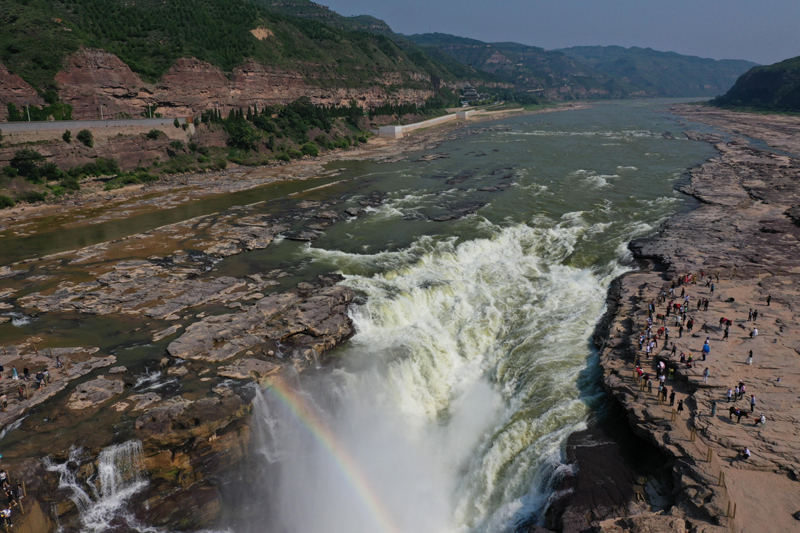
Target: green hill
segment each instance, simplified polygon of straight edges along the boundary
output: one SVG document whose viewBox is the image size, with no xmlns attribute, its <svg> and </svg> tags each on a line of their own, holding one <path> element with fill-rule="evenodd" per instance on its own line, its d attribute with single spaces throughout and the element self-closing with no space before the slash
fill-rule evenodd
<svg viewBox="0 0 800 533">
<path fill-rule="evenodd" d="M 724 95 L 715 99 L 712 103 L 719 106 L 738 107 L 744 107 L 774 111 L 787 111 L 800 112 L 800 56 L 771 65 L 756 67 L 748 71 L 739 78 L 731 89 Z"/>
<path fill-rule="evenodd" d="M 416 81 L 426 74 L 451 82 L 470 70 L 454 64 L 456 72 L 451 72 L 446 64 L 413 48 L 407 52 L 387 36 L 359 30 L 366 27 L 382 28 L 381 22 L 368 17 L 346 18 L 331 12 L 331 19 L 293 16 L 269 10 L 267 0 L 122 0 L 4 0 L 0 5 L 0 20 L 4 23 L 0 36 L 0 61 L 42 92 L 55 87 L 54 76 L 62 67 L 65 58 L 83 46 L 103 49 L 115 54 L 145 79 L 152 81 L 159 79 L 179 57 L 196 57 L 228 71 L 248 59 L 302 73 L 310 82 L 325 85 L 358 87 L 370 84 L 384 77 L 387 72 L 401 72 L 403 86 L 429 88 L 430 84 Z M 262 27 L 273 34 L 268 38 L 259 40 L 250 31 Z M 340 23 L 330 24 L 338 20 L 348 21 L 350 30 Z"/>
<path fill-rule="evenodd" d="M 329 8 L 308 0 L 251 0 L 256 4 L 270 11 L 287 16 L 307 18 L 328 24 L 343 30 L 354 31 L 361 31 L 394 37 L 396 35 L 386 22 L 368 15 L 364 15 L 353 17 L 345 17 L 333 11 Z"/>
<path fill-rule="evenodd" d="M 757 64 L 740 60 L 715 60 L 683 55 L 672 52 L 660 52 L 649 48 L 610 46 L 581 46 L 559 50 L 568 56 L 598 71 L 615 78 L 631 93 L 642 92 L 649 96 L 677 97 L 712 96 L 722 94 L 730 88 L 741 74 Z"/>
</svg>

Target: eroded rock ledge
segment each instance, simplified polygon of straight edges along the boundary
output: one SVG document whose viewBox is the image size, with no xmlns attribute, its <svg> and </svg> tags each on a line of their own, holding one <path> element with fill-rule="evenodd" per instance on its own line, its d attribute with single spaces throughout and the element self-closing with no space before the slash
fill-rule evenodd
<svg viewBox="0 0 800 533">
<path fill-rule="evenodd" d="M 800 269 L 800 229 L 794 216 L 800 195 L 800 159 L 753 148 L 742 138 L 725 142 L 699 134 L 695 137 L 714 142 L 720 156 L 692 170 L 690 182 L 681 189 L 702 203 L 696 210 L 671 217 L 656 235 L 633 242 L 631 246 L 643 269 L 624 275 L 610 287 L 608 312 L 598 326 L 595 342 L 599 350 L 604 389 L 625 409 L 633 431 L 669 456 L 672 467 L 672 506 L 666 511 L 631 509 L 631 516 L 591 522 L 591 518 L 564 531 L 625 532 L 629 531 L 688 532 L 760 531 L 767 522 L 774 531 L 788 531 L 798 528 L 794 513 L 800 510 L 800 442 L 796 428 L 800 410 L 796 400 L 800 379 L 800 334 L 797 313 L 800 303 L 796 277 Z M 648 303 L 675 284 L 677 302 L 682 289 L 690 296 L 688 316 L 694 319 L 694 330 L 680 333 L 671 314 L 669 349 L 663 348 L 648 360 L 638 348 L 638 336 L 646 326 Z M 797 138 L 790 135 L 800 122 L 786 129 L 786 117 L 777 117 L 778 126 L 759 115 L 760 125 L 745 119 L 748 135 L 800 154 Z M 652 377 L 660 360 L 674 373 L 666 386 L 676 394 L 675 406 L 658 404 L 655 379 L 652 393 L 641 389 L 634 370 L 637 357 Z M 765 412 L 767 425 L 754 425 L 754 417 L 738 423 L 727 414 L 729 405 L 750 411 L 746 398 L 728 404 L 725 393 L 740 381 L 747 383 L 747 396 L 754 394 L 757 400 L 755 415 Z M 703 121 L 705 109 L 682 108 L 678 112 Z M 732 319 L 729 336 L 725 341 L 719 317 Z M 679 362 L 679 353 L 694 354 L 693 369 Z M 708 337 L 712 350 L 706 361 L 701 361 L 701 348 Z M 696 283 L 677 285 L 680 277 L 694 273 Z M 746 462 L 736 458 L 745 446 L 753 453 Z M 709 311 L 698 310 L 696 303 L 701 298 L 709 299 Z M 684 402 L 686 412 L 672 416 L 679 399 Z M 728 131 L 736 131 L 736 117 L 727 117 Z M 714 112 L 714 125 L 725 123 L 725 117 Z M 656 304 L 656 315 L 665 315 L 666 304 Z M 747 320 L 751 309 L 760 311 L 756 321 Z M 749 349 L 754 351 L 754 364 L 745 364 Z M 756 338 L 749 336 L 755 326 L 760 331 Z M 707 380 L 702 379 L 706 368 L 710 374 Z M 718 404 L 712 417 L 712 401 Z M 677 355 L 670 353 L 674 342 Z"/>
</svg>

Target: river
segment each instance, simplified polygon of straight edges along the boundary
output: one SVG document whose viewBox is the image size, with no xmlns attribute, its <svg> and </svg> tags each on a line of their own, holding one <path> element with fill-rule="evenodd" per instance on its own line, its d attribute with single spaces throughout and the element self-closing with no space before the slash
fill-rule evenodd
<svg viewBox="0 0 800 533">
<path fill-rule="evenodd" d="M 682 139 L 680 128 L 658 102 L 612 102 L 581 111 L 514 118 L 495 125 L 497 129 L 446 143 L 431 153 L 448 155 L 448 159 L 362 167 L 389 199 L 368 216 L 330 229 L 320 241 L 297 250 L 297 257 L 325 270 L 340 270 L 363 300 L 350 311 L 358 334 L 335 354 L 338 368 L 296 383 L 294 401 L 268 391 L 257 405 L 263 438 L 262 453 L 273 464 L 264 519 L 278 532 L 364 531 L 467 532 L 513 531 L 518 524 L 541 516 L 562 463 L 563 444 L 570 433 L 584 427 L 591 412 L 601 407 L 605 398 L 596 383 L 595 356 L 588 340 L 603 309 L 609 281 L 631 267 L 626 243 L 656 230 L 661 221 L 687 204 L 673 188 L 688 168 L 712 155 L 711 146 Z M 478 201 L 488 203 L 474 214 L 449 222 L 429 221 L 445 209 Z M 499 192 L 481 192 L 481 187 L 497 185 L 497 177 L 510 177 L 513 185 Z M 298 402 L 315 413 L 312 422 L 297 414 Z M 239 530 L 263 531 L 260 526 L 237 523 Z"/>
<path fill-rule="evenodd" d="M 715 154 L 709 144 L 689 141 L 680 133 L 684 127 L 665 111 L 669 101 L 613 101 L 580 110 L 518 117 L 475 126 L 432 150 L 395 163 L 341 162 L 341 183 L 324 190 L 326 195 L 381 191 L 387 200 L 364 216 L 331 226 L 313 245 L 282 239 L 264 250 L 231 257 L 217 264 L 219 274 L 239 276 L 292 264 L 292 280 L 338 270 L 360 297 L 350 311 L 358 333 L 332 354 L 334 362 L 285 386 L 256 395 L 256 453 L 262 460 L 263 479 L 244 491 L 253 502 L 247 512 L 225 518 L 236 532 L 512 532 L 521 524 L 541 519 L 557 475 L 563 468 L 563 448 L 569 433 L 581 429 L 603 403 L 590 336 L 603 308 L 610 281 L 632 267 L 627 242 L 655 231 L 665 218 L 690 205 L 673 187 L 694 166 Z M 149 356 L 160 356 L 165 347 L 155 344 Z M 352 198 L 340 207 L 356 205 Z"/>
</svg>

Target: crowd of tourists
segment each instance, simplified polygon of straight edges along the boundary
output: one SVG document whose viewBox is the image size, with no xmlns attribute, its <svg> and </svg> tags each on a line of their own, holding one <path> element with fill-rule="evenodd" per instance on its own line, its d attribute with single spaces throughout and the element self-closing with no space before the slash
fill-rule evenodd
<svg viewBox="0 0 800 533">
<path fill-rule="evenodd" d="M 695 321 L 690 314 L 692 308 L 691 285 L 698 285 L 698 276 L 693 273 L 680 276 L 648 302 L 646 322 L 638 337 L 639 348 L 635 358 L 635 369 L 640 386 L 651 394 L 654 388 L 653 381 L 658 381 L 656 394 L 660 401 L 674 407 L 677 394 L 674 385 L 670 391 L 666 381 L 672 381 L 676 370 L 682 368 L 691 369 L 698 363 L 693 354 L 678 350 L 675 340 L 683 338 L 684 332 L 691 333 L 695 326 Z M 729 418 L 737 417 L 737 423 L 741 423 L 741 418 L 754 417 L 757 403 L 755 394 L 747 395 L 747 383 L 740 381 L 732 388 L 728 388 L 725 394 L 726 403 L 734 403 L 729 409 Z M 712 297 L 719 281 L 719 274 L 713 275 L 700 272 L 699 283 L 705 285 Z M 757 323 L 759 311 L 751 307 L 746 321 L 753 324 L 749 334 L 750 340 L 758 337 Z M 719 321 L 719 328 L 722 332 L 721 341 L 727 341 L 733 320 L 722 316 Z M 707 336 L 698 355 L 706 362 L 711 353 L 711 338 Z M 709 299 L 699 297 L 695 299 L 696 312 L 707 312 L 710 305 Z M 746 446 L 736 458 L 740 460 L 747 460 L 752 454 Z M 652 360 L 651 366 L 655 366 L 655 376 L 645 370 L 643 360 Z M 702 383 L 708 384 L 712 368 L 706 367 L 702 374 Z M 753 425 L 763 427 L 766 423 L 766 416 L 761 412 Z M 684 410 L 683 400 L 679 398 L 676 410 L 679 417 Z M 753 349 L 746 354 L 746 364 L 753 365 Z M 750 409 L 740 408 L 735 403 L 746 399 Z M 710 417 L 716 416 L 717 401 L 712 401 Z M 766 305 L 770 304 L 771 296 L 767 296 Z M 665 356 L 661 353 L 665 351 L 669 353 Z"/>
</svg>

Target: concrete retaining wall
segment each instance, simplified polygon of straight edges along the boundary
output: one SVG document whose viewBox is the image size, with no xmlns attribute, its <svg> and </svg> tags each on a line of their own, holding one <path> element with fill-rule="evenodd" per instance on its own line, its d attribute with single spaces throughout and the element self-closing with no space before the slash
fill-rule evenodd
<svg viewBox="0 0 800 533">
<path fill-rule="evenodd" d="M 452 121 L 458 118 L 457 114 L 451 114 L 421 122 L 402 126 L 386 126 L 379 128 L 378 133 L 379 136 L 384 138 L 397 139 L 402 138 L 404 134 L 415 130 L 429 127 Z"/>
</svg>

